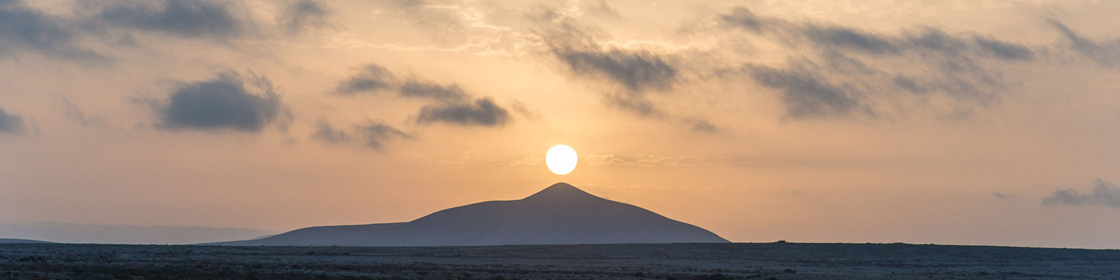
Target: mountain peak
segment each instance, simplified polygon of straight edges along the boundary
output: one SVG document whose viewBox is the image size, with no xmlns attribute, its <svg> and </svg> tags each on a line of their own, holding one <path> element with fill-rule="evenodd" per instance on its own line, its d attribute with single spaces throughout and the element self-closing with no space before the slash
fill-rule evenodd
<svg viewBox="0 0 1120 280">
<path fill-rule="evenodd" d="M 548 187 L 524 199 L 527 200 L 568 200 L 580 198 L 599 198 L 567 183 L 559 182 Z"/>
</svg>

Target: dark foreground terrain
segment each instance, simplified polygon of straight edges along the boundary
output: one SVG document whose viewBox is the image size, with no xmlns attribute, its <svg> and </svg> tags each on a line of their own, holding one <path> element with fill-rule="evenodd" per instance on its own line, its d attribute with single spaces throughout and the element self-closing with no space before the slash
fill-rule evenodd
<svg viewBox="0 0 1120 280">
<path fill-rule="evenodd" d="M 745 244 L 577 245 L 466 247 L 252 247 L 41 244 L 0 244 L 0 279 L 760 279 L 1120 279 L 1120 250 L 1104 250 L 892 244 L 842 244 L 752 243 Z"/>
</svg>

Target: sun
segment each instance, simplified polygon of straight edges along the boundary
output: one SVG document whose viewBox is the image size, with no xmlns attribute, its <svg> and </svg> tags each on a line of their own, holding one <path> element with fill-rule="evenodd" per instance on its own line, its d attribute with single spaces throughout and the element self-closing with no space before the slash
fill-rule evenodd
<svg viewBox="0 0 1120 280">
<path fill-rule="evenodd" d="M 573 171 L 577 163 L 577 155 L 574 149 L 566 145 L 556 145 L 549 149 L 546 155 L 546 164 L 550 171 L 559 175 L 564 175 Z"/>
</svg>

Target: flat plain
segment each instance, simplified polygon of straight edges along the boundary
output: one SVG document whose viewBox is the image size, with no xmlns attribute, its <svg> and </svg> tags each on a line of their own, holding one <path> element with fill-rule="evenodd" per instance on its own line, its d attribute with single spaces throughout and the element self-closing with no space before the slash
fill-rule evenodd
<svg viewBox="0 0 1120 280">
<path fill-rule="evenodd" d="M 1120 250 L 1102 250 L 977 246 L 893 244 L 830 244 L 777 242 L 773 243 L 691 244 L 542 245 L 465 247 L 257 247 L 166 245 L 20 244 L 0 244 L 0 279 L 555 279 L 1024 279 L 1120 279 Z"/>
</svg>

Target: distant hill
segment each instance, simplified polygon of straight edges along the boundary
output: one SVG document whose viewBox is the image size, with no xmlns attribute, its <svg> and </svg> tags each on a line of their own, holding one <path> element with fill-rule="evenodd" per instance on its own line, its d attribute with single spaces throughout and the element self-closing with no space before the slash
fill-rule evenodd
<svg viewBox="0 0 1120 280">
<path fill-rule="evenodd" d="M 0 238 L 0 244 L 27 244 L 48 243 L 52 243 L 54 242 L 40 241 L 38 240 L 20 239 Z"/>
<path fill-rule="evenodd" d="M 536 244 L 599 244 L 622 243 L 727 243 L 728 241 L 709 231 L 692 225 L 670 219 L 639 207 L 594 196 L 566 183 L 559 183 L 521 200 L 484 202 L 442 210 L 410 222 L 361 225 L 327 226 L 305 228 L 269 237 L 252 240 L 213 243 L 214 245 L 263 246 L 466 246 Z"/>
</svg>

